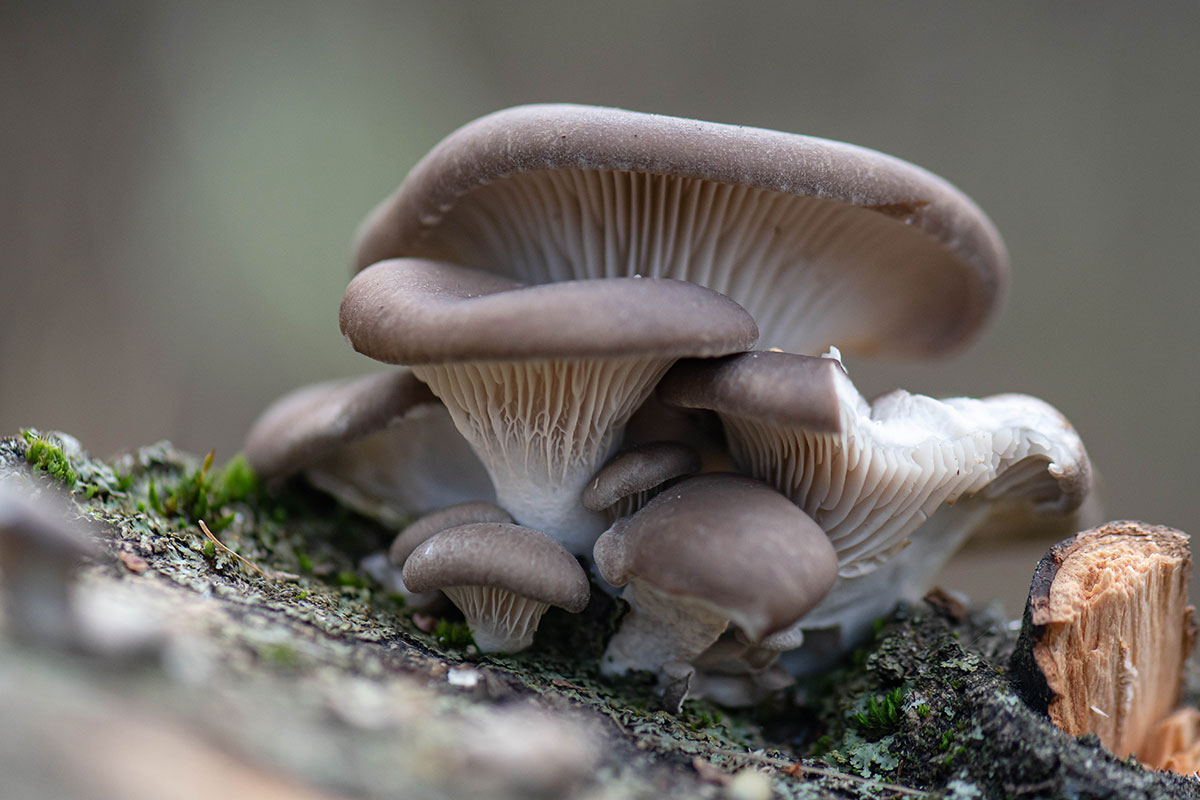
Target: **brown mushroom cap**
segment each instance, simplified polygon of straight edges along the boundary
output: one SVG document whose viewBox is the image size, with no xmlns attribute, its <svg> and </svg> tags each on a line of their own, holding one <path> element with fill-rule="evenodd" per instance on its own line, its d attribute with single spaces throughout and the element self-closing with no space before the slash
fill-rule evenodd
<svg viewBox="0 0 1200 800">
<path fill-rule="evenodd" d="M 599 470 L 585 489 L 582 496 L 583 505 L 592 511 L 603 511 L 627 498 L 650 492 L 672 480 L 700 472 L 701 458 L 694 448 L 680 442 L 659 441 L 646 443 L 620 451 Z"/>
<path fill-rule="evenodd" d="M 245 454 L 254 471 L 264 479 L 283 477 L 296 473 L 329 455 L 345 443 L 385 428 L 420 406 L 441 403 L 430 390 L 406 368 L 352 379 L 326 382 L 298 389 L 275 401 L 255 422 L 246 438 Z"/>
<path fill-rule="evenodd" d="M 399 259 L 375 264 L 350 281 L 341 306 L 341 328 L 356 350 L 374 359 L 397 364 L 419 365 L 451 362 L 497 360 L 506 361 L 641 355 L 699 356 L 720 355 L 751 347 L 757 337 L 757 327 L 746 310 L 710 289 L 675 280 L 643 278 L 577 281 L 527 287 L 502 276 L 453 264 L 417 259 Z"/>
<path fill-rule="evenodd" d="M 405 583 L 412 591 L 421 592 L 458 586 L 486 586 L 502 589 L 522 597 L 577 612 L 586 607 L 590 594 L 588 581 L 577 561 L 559 544 L 539 531 L 508 523 L 474 523 L 444 530 L 431 537 L 416 548 L 406 561 L 403 573 Z"/>
<path fill-rule="evenodd" d="M 505 272 L 526 283 L 634 275 L 679 278 L 714 288 L 747 307 L 763 327 L 765 344 L 799 352 L 820 352 L 833 343 L 850 351 L 918 355 L 947 351 L 968 340 L 996 310 L 1007 281 L 1007 256 L 995 228 L 970 199 L 943 180 L 918 167 L 868 149 L 811 137 L 606 108 L 569 105 L 534 105 L 503 110 L 477 120 L 452 133 L 413 169 L 396 193 L 374 210 L 357 234 L 355 269 L 395 256 L 435 258 Z"/>
<path fill-rule="evenodd" d="M 663 402 L 682 408 L 711 410 L 718 413 L 751 418 L 766 424 L 801 427 L 814 432 L 841 433 L 842 401 L 838 394 L 837 376 L 845 372 L 837 359 L 770 351 L 755 351 L 714 359 L 682 359 L 664 376 L 657 389 L 657 395 Z"/>
<path fill-rule="evenodd" d="M 474 523 L 513 523 L 512 517 L 507 511 L 492 503 L 484 501 L 467 501 L 428 513 L 415 520 L 396 536 L 389 550 L 388 557 L 391 564 L 396 567 L 402 567 L 412 552 L 422 543 L 434 535 L 446 529 Z"/>
<path fill-rule="evenodd" d="M 395 526 L 411 515 L 471 499 L 494 498 L 491 481 L 478 458 L 456 429 L 440 400 L 406 367 L 359 378 L 331 381 L 301 388 L 281 397 L 259 416 L 246 438 L 245 453 L 253 469 L 261 478 L 280 480 L 302 472 L 308 482 L 360 512 Z"/>
<path fill-rule="evenodd" d="M 708 608 L 720 610 L 754 641 L 789 625 L 818 603 L 833 584 L 837 570 L 836 554 L 822 530 L 790 501 L 762 482 L 739 475 L 716 473 L 689 478 L 657 496 L 638 513 L 618 521 L 597 541 L 594 552 L 596 565 L 604 579 L 617 586 L 639 578 L 667 595 L 701 600 Z"/>
</svg>

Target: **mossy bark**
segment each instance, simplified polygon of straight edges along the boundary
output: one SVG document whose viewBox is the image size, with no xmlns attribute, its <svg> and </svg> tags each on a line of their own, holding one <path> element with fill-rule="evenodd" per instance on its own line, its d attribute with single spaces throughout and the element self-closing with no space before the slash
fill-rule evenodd
<svg viewBox="0 0 1200 800">
<path fill-rule="evenodd" d="M 9 786 L 32 796 L 171 797 L 180 782 L 202 780 L 215 794 L 254 787 L 257 795 L 388 797 L 718 797 L 863 798 L 927 796 L 965 798 L 1195 798 L 1200 783 L 1116 760 L 1092 737 L 1068 738 L 1017 698 L 1004 671 L 1017 635 L 1012 624 L 984 611 L 956 622 L 929 608 L 901 609 L 847 665 L 754 710 L 735 712 L 688 700 L 678 716 L 659 710 L 650 675 L 610 680 L 599 675 L 599 658 L 623 608 L 600 591 L 582 614 L 548 613 L 532 650 L 513 656 L 483 656 L 402 605 L 355 570 L 358 557 L 386 546 L 393 533 L 297 486 L 270 491 L 202 467 L 201 461 L 161 444 L 129 453 L 111 464 L 94 461 L 64 439 L 60 443 L 75 472 L 72 500 L 93 523 L 106 555 L 82 567 L 72 590 L 79 603 L 143 628 L 138 647 L 82 656 L 22 643 L 0 631 L 0 770 Z M 63 488 L 27 463 L 25 437 L 0 438 L 0 469 L 44 493 Z M 192 516 L 199 505 L 229 551 L 212 544 Z"/>
</svg>

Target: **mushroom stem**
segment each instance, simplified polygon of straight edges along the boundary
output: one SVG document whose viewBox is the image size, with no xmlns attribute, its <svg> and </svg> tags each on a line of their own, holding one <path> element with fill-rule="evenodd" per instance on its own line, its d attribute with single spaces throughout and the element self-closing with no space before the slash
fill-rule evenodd
<svg viewBox="0 0 1200 800">
<path fill-rule="evenodd" d="M 632 670 L 658 671 L 663 664 L 670 661 L 690 662 L 715 643 L 729 624 L 729 616 L 710 607 L 701 600 L 669 595 L 636 578 L 628 583 L 621 596 L 632 606 L 629 614 L 622 620 L 620 629 L 610 641 L 601 663 L 601 672 L 606 675 L 620 675 Z"/>
<path fill-rule="evenodd" d="M 593 543 L 606 526 L 604 517 L 583 507 L 579 499 L 584 487 L 612 452 L 631 414 L 638 408 L 673 361 L 674 357 L 646 356 L 516 362 L 468 362 L 415 366 L 412 371 L 444 401 L 458 429 L 473 446 L 493 479 L 499 504 L 522 524 L 547 533 L 574 554 L 590 556 Z"/>
</svg>

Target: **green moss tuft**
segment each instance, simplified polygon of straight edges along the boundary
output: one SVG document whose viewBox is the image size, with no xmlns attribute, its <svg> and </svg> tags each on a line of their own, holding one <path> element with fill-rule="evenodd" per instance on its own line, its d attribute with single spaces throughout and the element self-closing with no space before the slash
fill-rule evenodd
<svg viewBox="0 0 1200 800">
<path fill-rule="evenodd" d="M 440 644 L 455 649 L 463 649 L 474 645 L 473 637 L 466 623 L 439 619 L 436 624 L 434 634 Z"/>
<path fill-rule="evenodd" d="M 854 714 L 852 719 L 857 728 L 865 735 L 875 737 L 883 736 L 897 729 L 902 720 L 903 692 L 899 687 L 881 696 L 870 696 L 865 709 Z"/>
<path fill-rule="evenodd" d="M 46 474 L 65 485 L 69 489 L 74 489 L 78 480 L 78 474 L 63 450 L 62 446 L 52 439 L 40 436 L 34 431 L 27 429 L 21 432 L 27 446 L 25 453 L 26 461 L 33 466 L 34 470 Z"/>
</svg>

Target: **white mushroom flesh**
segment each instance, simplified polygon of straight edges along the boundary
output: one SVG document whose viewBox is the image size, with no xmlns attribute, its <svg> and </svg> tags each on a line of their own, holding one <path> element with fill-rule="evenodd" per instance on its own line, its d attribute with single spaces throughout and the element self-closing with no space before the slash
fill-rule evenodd
<svg viewBox="0 0 1200 800">
<path fill-rule="evenodd" d="M 658 671 L 663 664 L 674 661 L 690 662 L 714 644 L 728 626 L 730 619 L 728 612 L 723 612 L 700 599 L 670 595 L 635 577 L 626 586 L 621 596 L 630 604 L 630 612 L 622 620 L 620 628 L 610 641 L 601 662 L 601 672 L 608 675 L 620 675 L 632 670 Z"/>
</svg>

